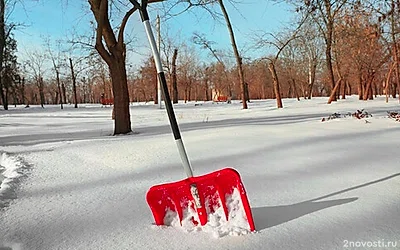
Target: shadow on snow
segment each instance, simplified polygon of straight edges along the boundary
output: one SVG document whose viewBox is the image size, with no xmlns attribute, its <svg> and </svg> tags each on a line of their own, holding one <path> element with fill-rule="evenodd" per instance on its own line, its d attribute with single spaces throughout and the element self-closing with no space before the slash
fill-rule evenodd
<svg viewBox="0 0 400 250">
<path fill-rule="evenodd" d="M 314 212 L 324 209 L 336 206 L 345 204 L 356 201 L 358 198 L 354 197 L 350 198 L 340 199 L 324 201 L 317 201 L 350 191 L 371 185 L 391 179 L 400 176 L 400 172 L 389 176 L 359 185 L 352 187 L 323 196 L 317 198 L 294 204 L 289 205 L 273 206 L 260 207 L 252 208 L 253 218 L 255 222 L 256 230 L 260 231 L 271 227 L 276 226 Z"/>
</svg>

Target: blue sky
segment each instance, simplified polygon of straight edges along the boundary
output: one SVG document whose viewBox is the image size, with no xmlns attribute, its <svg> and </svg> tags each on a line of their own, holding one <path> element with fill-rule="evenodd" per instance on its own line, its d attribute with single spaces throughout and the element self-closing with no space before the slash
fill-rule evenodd
<svg viewBox="0 0 400 250">
<path fill-rule="evenodd" d="M 80 0 L 26 0 L 24 7 L 18 6 L 12 14 L 11 20 L 15 22 L 23 23 L 27 26 L 20 28 L 14 32 L 18 45 L 19 53 L 22 57 L 25 51 L 33 49 L 39 50 L 43 48 L 44 38 L 48 37 L 53 41 L 60 39 L 64 40 L 69 37 L 74 29 L 80 32 L 89 31 L 89 21 L 92 18 L 88 2 Z M 291 18 L 292 14 L 289 10 L 289 6 L 266 0 L 244 0 L 236 5 L 236 10 L 227 0 L 225 3 L 233 25 L 236 38 L 240 48 L 249 48 L 253 42 L 253 34 L 260 30 L 268 32 L 276 32 L 287 25 Z M 174 37 L 179 37 L 180 42 L 185 42 L 194 46 L 191 42 L 190 38 L 194 32 L 205 34 L 207 39 L 216 43 L 213 46 L 217 49 L 230 51 L 231 47 L 227 30 L 224 21 L 220 22 L 213 21 L 207 13 L 196 9 L 193 13 L 188 13 L 169 19 L 166 23 L 162 23 L 162 29 L 168 29 L 168 34 Z M 148 48 L 145 34 L 138 13 L 135 13 L 129 22 L 127 31 L 136 35 L 137 43 L 134 49 L 143 54 L 150 53 Z M 143 56 L 134 54 L 135 59 L 131 62 L 136 65 L 143 60 Z M 150 10 L 150 15 L 153 20 L 158 12 Z M 207 51 L 202 51 L 203 57 L 206 58 Z M 210 56 L 208 60 L 213 60 Z"/>
</svg>

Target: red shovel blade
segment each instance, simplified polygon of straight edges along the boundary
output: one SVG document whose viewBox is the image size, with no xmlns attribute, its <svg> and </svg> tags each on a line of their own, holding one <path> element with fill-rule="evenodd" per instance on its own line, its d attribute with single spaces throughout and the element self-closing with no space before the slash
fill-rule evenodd
<svg viewBox="0 0 400 250">
<path fill-rule="evenodd" d="M 151 187 L 147 193 L 146 198 L 154 217 L 156 225 L 171 225 L 178 220 L 181 226 L 184 221 L 190 221 L 195 225 L 199 224 L 203 226 L 208 223 L 215 224 L 215 220 L 232 221 L 239 226 L 251 231 L 255 229 L 250 206 L 239 173 L 230 167 L 204 175 L 188 178 L 177 182 L 162 184 Z"/>
</svg>

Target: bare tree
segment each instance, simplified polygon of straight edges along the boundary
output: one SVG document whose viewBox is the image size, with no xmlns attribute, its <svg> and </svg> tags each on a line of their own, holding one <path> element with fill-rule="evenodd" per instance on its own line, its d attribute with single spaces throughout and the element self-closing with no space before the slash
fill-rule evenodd
<svg viewBox="0 0 400 250">
<path fill-rule="evenodd" d="M 134 7 L 130 8 L 125 14 L 119 26 L 118 33 L 115 34 L 109 17 L 110 13 L 110 2 L 107 0 L 88 0 L 89 3 L 97 24 L 96 31 L 96 43 L 95 48 L 109 67 L 110 74 L 112 81 L 114 101 L 114 109 L 115 119 L 114 134 L 125 134 L 131 132 L 131 126 L 129 106 L 129 95 L 127 82 L 126 63 L 126 47 L 124 41 L 124 33 L 127 21 L 137 8 Z"/>
<path fill-rule="evenodd" d="M 43 77 L 46 70 L 46 66 L 45 66 L 48 58 L 45 54 L 45 52 L 35 51 L 31 51 L 27 53 L 26 54 L 28 60 L 25 61 L 25 65 L 28 70 L 30 71 L 36 86 L 39 92 L 40 102 L 40 104 L 43 108 L 45 103 L 45 98 L 44 91 L 45 89 Z"/>
<path fill-rule="evenodd" d="M 328 72 L 328 76 L 331 87 L 333 92 L 335 85 L 335 79 L 334 75 L 333 66 L 332 47 L 334 43 L 334 37 L 335 23 L 341 10 L 350 0 L 309 0 L 305 1 L 301 0 L 302 1 L 287 1 L 295 5 L 299 4 L 296 11 L 304 11 L 307 13 L 311 13 L 314 20 L 317 25 L 320 32 L 325 42 L 325 51 L 326 67 Z M 336 101 L 336 95 L 334 95 L 333 100 Z"/>
<path fill-rule="evenodd" d="M 221 57 L 213 47 L 212 44 L 215 42 L 209 41 L 205 38 L 205 35 L 201 35 L 197 33 L 194 33 L 192 39 L 194 43 L 201 46 L 206 49 L 210 51 L 212 55 L 217 61 L 220 65 L 222 65 L 224 75 L 228 84 L 227 85 L 227 90 L 229 99 L 233 98 L 232 97 L 232 86 L 231 86 L 225 64 L 221 58 Z M 248 101 L 249 97 L 245 99 Z M 245 93 L 247 93 L 246 95 L 248 96 L 248 92 Z"/>
<path fill-rule="evenodd" d="M 61 50 L 60 46 L 60 42 L 58 41 L 56 47 L 57 45 L 57 52 L 54 52 L 52 48 L 51 47 L 50 40 L 47 40 L 46 43 L 49 56 L 53 66 L 53 69 L 56 75 L 56 80 L 58 92 L 58 94 L 60 98 L 60 108 L 63 109 L 63 103 L 67 101 L 63 99 L 63 95 L 60 78 L 60 69 L 63 65 L 62 60 L 65 58 L 62 58 Z"/>
<path fill-rule="evenodd" d="M 13 30 L 17 25 L 13 23 L 8 23 L 8 17 L 14 9 L 16 2 L 12 0 L 0 0 L 0 97 L 3 104 L 4 109 L 8 111 L 8 104 L 7 95 L 8 87 L 4 81 L 5 74 L 4 69 L 5 71 L 4 59 L 5 61 L 5 52 L 7 44 L 6 45 L 7 41 L 10 37 Z"/>
<path fill-rule="evenodd" d="M 258 39 L 256 47 L 258 47 L 266 44 L 273 45 L 277 50 L 276 54 L 272 57 L 267 57 L 261 58 L 268 60 L 268 68 L 272 76 L 274 88 L 274 90 L 278 108 L 283 108 L 282 99 L 281 101 L 280 85 L 278 76 L 276 70 L 276 63 L 278 60 L 280 55 L 284 49 L 288 46 L 290 42 L 297 38 L 297 34 L 299 33 L 300 29 L 309 16 L 305 15 L 299 23 L 297 27 L 294 31 L 290 31 L 289 36 L 284 35 L 288 37 L 282 39 L 275 35 L 271 33 L 267 33 L 262 36 Z M 265 36 L 269 36 L 273 38 L 274 41 L 269 41 L 271 40 L 265 38 Z"/>
<path fill-rule="evenodd" d="M 242 57 L 241 57 L 237 47 L 233 29 L 226 9 L 224 3 L 223 5 L 223 0 L 218 0 L 218 2 L 221 8 L 221 10 L 225 19 L 230 37 L 231 43 L 234 53 L 236 61 L 240 84 L 241 89 L 241 93 L 243 109 L 248 109 L 247 105 L 246 90 L 246 83 L 244 77 L 242 62 Z"/>
</svg>

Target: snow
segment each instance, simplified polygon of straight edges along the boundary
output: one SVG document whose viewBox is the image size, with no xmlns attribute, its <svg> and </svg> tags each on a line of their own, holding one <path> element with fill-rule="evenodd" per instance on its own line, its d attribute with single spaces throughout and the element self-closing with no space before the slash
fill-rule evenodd
<svg viewBox="0 0 400 250">
<path fill-rule="evenodd" d="M 181 229 L 185 232 L 191 232 L 195 231 L 198 232 L 203 231 L 212 235 L 213 237 L 218 238 L 228 235 L 237 236 L 248 234 L 250 233 L 250 228 L 241 199 L 239 191 L 235 188 L 231 194 L 227 194 L 225 198 L 226 200 L 226 205 L 228 209 L 228 220 L 226 220 L 226 216 L 222 204 L 214 205 L 214 212 L 207 212 L 208 216 L 207 224 L 203 226 L 199 224 L 195 225 L 193 219 L 196 221 L 200 221 L 197 213 L 194 208 L 195 206 L 190 202 L 183 212 L 183 218 L 181 222 L 178 215 L 175 211 L 168 210 L 164 218 L 164 224 L 167 226 L 172 226 Z"/>
<path fill-rule="evenodd" d="M 57 106 L 23 108 L 19 106 L 8 111 L 0 110 L 0 179 L 1 183 L 0 236 L 0 249 L 228 249 L 344 249 L 356 246 L 375 246 L 381 244 L 381 249 L 395 249 L 400 247 L 400 186 L 399 153 L 400 123 L 388 118 L 386 111 L 400 111 L 398 100 L 392 99 L 386 104 L 382 96 L 367 102 L 359 101 L 356 95 L 329 105 L 325 104 L 328 98 L 305 100 L 284 99 L 284 109 L 276 109 L 275 100 L 251 101 L 248 110 L 242 110 L 239 102 L 217 104 L 198 102 L 180 103 L 174 107 L 188 154 L 196 176 L 227 167 L 235 168 L 240 174 L 246 189 L 256 226 L 257 233 L 244 234 L 241 215 L 224 222 L 222 214 L 215 213 L 205 227 L 175 224 L 171 214 L 171 226 L 155 226 L 151 212 L 145 200 L 146 191 L 153 185 L 185 179 L 185 175 L 168 122 L 166 112 L 151 104 L 136 103 L 131 106 L 131 117 L 134 133 L 124 136 L 112 136 L 111 108 L 93 104 L 81 105 L 77 110 L 68 105 L 62 110 Z M 359 120 L 349 117 L 320 122 L 334 112 L 343 113 L 354 112 L 358 109 L 364 109 L 374 117 Z M 239 206 L 237 199 L 233 196 L 231 204 Z"/>
<path fill-rule="evenodd" d="M 0 208 L 7 205 L 10 200 L 16 197 L 15 190 L 20 179 L 25 175 L 24 173 L 28 166 L 27 166 L 19 159 L 15 156 L 11 156 L 3 152 L 0 156 L 0 174 L 1 172 L 0 179 Z"/>
</svg>

